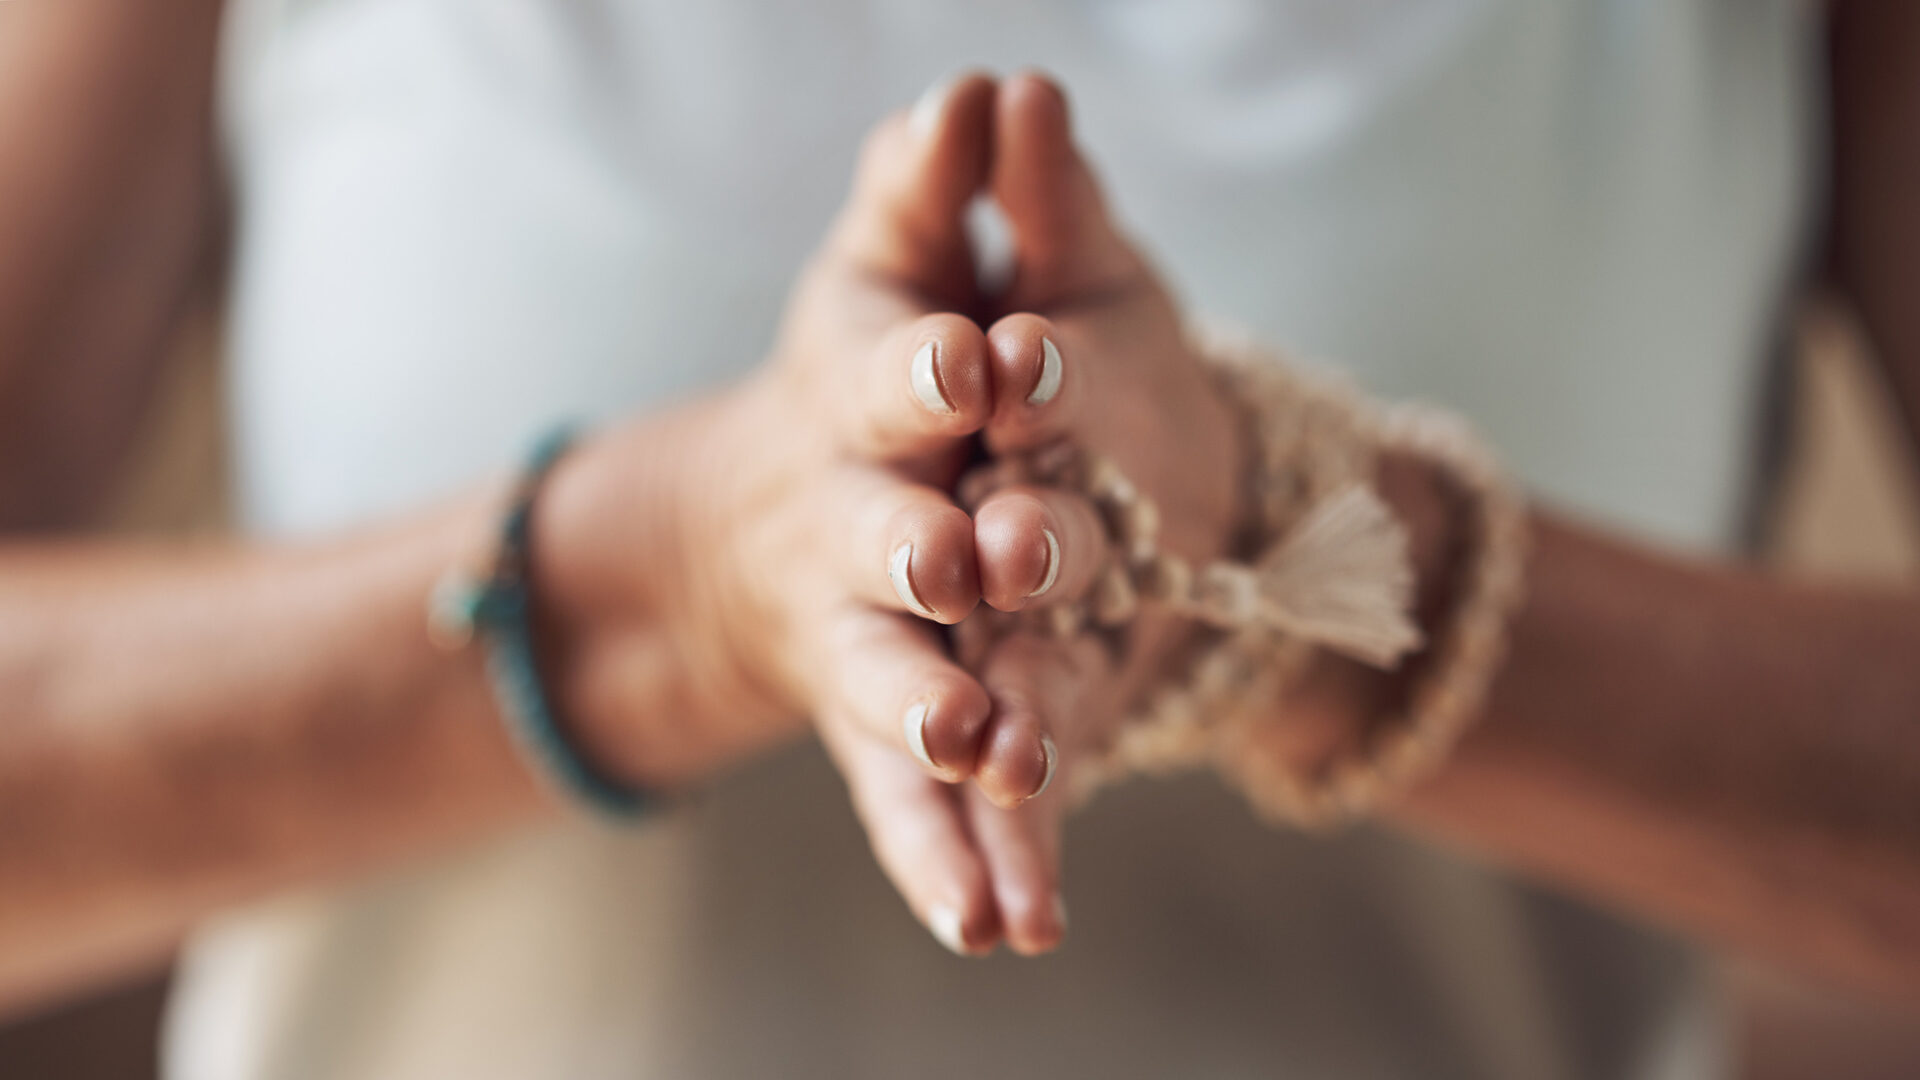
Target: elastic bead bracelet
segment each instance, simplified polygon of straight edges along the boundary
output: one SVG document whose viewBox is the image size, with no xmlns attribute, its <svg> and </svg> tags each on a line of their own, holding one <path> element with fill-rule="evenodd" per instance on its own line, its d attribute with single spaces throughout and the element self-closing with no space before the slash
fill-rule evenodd
<svg viewBox="0 0 1920 1080">
<path fill-rule="evenodd" d="M 532 623 L 533 595 L 530 550 L 532 509 L 543 482 L 574 441 L 574 430 L 562 425 L 537 441 L 511 494 L 489 567 L 480 575 L 462 567 L 451 568 L 434 586 L 428 605 L 429 634 L 438 645 L 454 650 L 479 637 L 486 649 L 486 666 L 496 701 L 512 739 L 534 773 L 563 798 L 605 818 L 628 822 L 651 808 L 654 799 L 647 791 L 621 783 L 594 766 L 571 741 L 540 675 Z"/>
</svg>

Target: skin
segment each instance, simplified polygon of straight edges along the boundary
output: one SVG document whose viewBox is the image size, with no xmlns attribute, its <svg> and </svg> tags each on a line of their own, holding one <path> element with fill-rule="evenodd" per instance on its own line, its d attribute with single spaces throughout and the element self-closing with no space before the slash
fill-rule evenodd
<svg viewBox="0 0 1920 1080">
<path fill-rule="evenodd" d="M 1083 503 L 1061 492 L 1008 491 L 967 519 L 942 496 L 967 436 L 1004 450 L 1065 433 L 1113 455 L 1171 511 L 1170 546 L 1204 556 L 1230 525 L 1241 440 L 1178 339 L 1175 309 L 1104 213 L 1052 85 L 1025 77 L 950 89 L 931 138 L 896 114 L 871 140 L 852 202 L 804 281 L 767 369 L 721 397 L 615 429 L 565 461 L 542 500 L 535 526 L 547 667 L 584 746 L 621 775 L 674 789 L 793 734 L 809 714 L 842 767 L 882 863 L 922 919 L 956 911 L 962 948 L 1047 949 L 1063 933 L 1054 902 L 1062 806 L 1056 789 L 1031 800 L 1048 733 L 1067 767 L 1132 692 L 1091 644 L 1012 639 L 965 672 L 901 608 L 880 556 L 913 539 L 916 588 L 944 622 L 975 606 L 1025 607 L 1045 526 L 1062 541 L 1054 603 L 1085 586 L 1098 545 Z M 507 748 L 474 657 L 430 648 L 419 615 L 434 577 L 485 540 L 498 496 L 479 490 L 411 520 L 303 548 L 19 543 L 0 549 L 0 823 L 0 1001 L 42 999 L 158 953 L 205 912 L 279 887 L 354 873 L 541 814 L 547 806 Z M 1528 605 L 1486 719 L 1445 770 L 1398 811 L 1406 823 L 1693 933 L 1878 990 L 1914 991 L 1920 898 L 1911 792 L 1920 776 L 1920 677 L 1909 670 L 1920 622 L 1913 597 L 1779 583 L 1740 568 L 1680 561 L 1541 514 Z M 78 4 L 12 6 L 41 13 L 6 32 L 79 43 L 39 77 L 140 82 L 146 102 L 203 102 L 203 75 L 126 63 L 137 50 Z M 1880 240 L 1879 222 L 1913 223 L 1896 187 L 1863 179 L 1835 194 L 1863 202 L 1839 214 L 1838 278 L 1859 296 L 1899 297 L 1920 246 Z M 57 383 L 62 359 L 85 354 L 79 309 L 26 302 L 0 296 L 0 394 Z M 983 302 L 964 275 L 957 207 L 977 182 L 1000 199 L 1014 228 L 1019 269 L 1010 295 Z M 1358 731 L 1397 688 L 1331 663 L 1274 730 Z M 38 199 L 46 253 L 85 249 L 87 224 L 115 201 L 84 185 L 28 184 L 5 172 L 0 209 Z M 1859 97 L 1912 122 L 1841 131 L 1846 161 L 1911 163 L 1920 110 L 1888 87 L 1890 63 Z M 132 310 L 162 313 L 123 331 L 137 345 L 166 324 L 201 241 L 162 243 Z M 1419 534 L 1430 589 L 1443 591 L 1450 513 L 1417 471 L 1392 494 Z M 938 336 L 952 415 L 928 413 L 906 386 L 910 356 Z M 1060 396 L 1026 412 L 1043 336 L 1057 343 L 1067 368 Z M 906 751 L 898 718 L 914 700 L 931 704 L 930 771 Z M 39 146 L 48 127 L 20 109 L 0 116 L 6 146 Z M 1886 299 L 1875 331 L 1891 364 L 1906 366 L 1898 304 Z M 112 272 L 89 263 L 59 285 L 63 295 L 102 296 Z M 78 163 L 122 129 L 101 119 L 70 138 Z M 1137 678 L 1172 640 L 1149 626 L 1134 642 Z M 189 170 L 180 205 L 210 206 L 209 170 Z M 854 522 L 851 543 L 819 544 L 821 522 Z M 171 140 L 128 165 L 165 174 Z M 38 282 L 28 261 L 11 261 L 7 291 Z M 164 207 L 134 217 L 169 238 Z M 16 452 L 7 474 L 34 475 L 33 455 Z M 1893 53 L 1888 26 L 1858 36 Z"/>
<path fill-rule="evenodd" d="M 1899 997 L 1920 996 L 1920 711 L 1920 598 L 1904 593 L 1778 580 L 1750 567 L 1684 559 L 1623 540 L 1546 511 L 1535 511 L 1528 603 L 1512 628 L 1513 646 L 1482 720 L 1439 774 L 1418 786 L 1392 812 L 1397 821 L 1482 857 L 1564 885 L 1671 928 L 1840 983 Z M 1874 281 L 1862 306 L 1880 343 L 1920 342 L 1920 324 L 1886 278 L 1909 269 L 1920 235 L 1908 194 L 1920 169 L 1920 98 L 1890 65 L 1920 43 L 1920 22 L 1909 11 L 1861 9 L 1840 42 L 1847 57 L 1864 50 L 1887 67 L 1848 83 L 1874 128 L 1842 127 L 1842 182 L 1895 203 L 1893 236 L 1914 242 L 1896 254 L 1883 233 L 1842 214 L 1836 251 L 1841 280 Z M 1081 222 L 1058 238 L 1067 255 L 1039 260 L 1049 273 L 1109 280 L 1125 242 L 1100 209 L 1096 185 L 1070 146 L 1064 100 L 1046 80 L 1022 77 L 1002 88 L 1002 162 L 1009 161 L 1010 114 L 1029 109 L 1054 150 L 1056 204 L 1041 215 L 1048 222 Z M 1325 658 L 1300 692 L 1274 703 L 1260 751 L 1299 768 L 1351 747 L 1405 692 L 1404 680 Z M 1137 378 L 1101 384 L 1107 398 L 1064 424 L 1072 437 L 1119 458 L 1138 445 L 1181 448 L 1160 458 L 1164 474 L 1141 469 L 1135 480 L 1161 498 L 1179 497 L 1221 467 L 1198 452 L 1202 428 L 1180 428 L 1181 405 L 1166 382 Z M 1457 546 L 1455 508 L 1435 478 L 1401 462 L 1383 487 L 1415 531 L 1429 618 L 1445 607 L 1445 584 Z M 1065 714 L 1111 715 L 1105 673 L 1097 670 L 1061 695 Z M 1113 316 L 1070 297 L 1061 319 L 1095 324 Z M 1060 809 L 1042 800 L 1017 816 L 1057 819 Z M 1107 340 L 1111 351 L 1147 337 L 1137 329 Z M 1058 820 L 1040 820 L 1029 831 L 1052 836 Z M 1160 370 L 1186 363 L 1163 352 Z M 1158 422 L 1174 429 L 1142 438 Z"/>
<path fill-rule="evenodd" d="M 951 483 L 961 449 L 991 413 L 988 340 L 978 326 L 933 299 L 971 291 L 967 251 L 944 244 L 984 174 L 994 87 L 983 78 L 951 86 L 924 131 L 894 114 L 873 136 L 847 209 L 796 288 L 792 310 L 768 363 L 755 377 L 710 399 L 604 431 L 559 464 L 536 506 L 532 538 L 546 671 L 575 736 L 595 762 L 624 779 L 673 793 L 818 721 L 886 860 L 915 883 L 908 899 L 959 948 L 987 948 L 1000 934 L 984 865 L 922 854 L 972 851 L 948 816 L 915 810 L 931 791 L 945 808 L 962 797 L 1013 806 L 1036 790 L 1043 753 L 1036 730 L 988 738 L 989 691 L 946 655 L 930 625 L 909 616 L 886 571 L 890 552 L 912 543 L 911 591 L 943 621 L 958 621 L 979 602 L 972 522 L 937 485 Z M 294 883 L 339 878 L 552 811 L 508 745 L 475 651 L 442 652 L 427 641 L 424 603 L 438 576 L 484 549 L 501 509 L 502 486 L 493 483 L 412 518 L 339 539 L 295 546 L 20 541 L 0 547 L 0 683 L 7 701 L 0 770 L 0 1004 L 40 1000 L 161 952 L 206 912 Z M 911 357 L 931 340 L 951 411 L 931 413 L 908 389 Z M 900 717 L 924 702 L 930 767 L 909 756 Z"/>
</svg>

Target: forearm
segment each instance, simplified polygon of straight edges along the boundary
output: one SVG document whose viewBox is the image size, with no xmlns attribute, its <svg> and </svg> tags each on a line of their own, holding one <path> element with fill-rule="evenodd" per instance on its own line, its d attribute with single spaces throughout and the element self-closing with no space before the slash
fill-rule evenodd
<svg viewBox="0 0 1920 1080">
<path fill-rule="evenodd" d="M 191 550 L 161 546 L 59 544 L 0 547 L 0 939 L 0 1010 L 163 948 L 205 913 L 282 887 L 336 879 L 534 817 L 555 800 L 537 785 L 506 733 L 477 647 L 443 650 L 428 637 L 427 599 L 443 573 L 487 554 L 505 508 L 503 486 L 490 484 L 439 509 L 332 543 Z M 528 543 L 541 674 L 571 741 L 612 779 L 661 791 L 685 787 L 797 730 L 790 705 L 763 697 L 712 627 L 710 593 L 687 586 L 711 581 L 692 566 L 705 544 L 684 537 L 687 500 L 707 497 L 711 448 L 733 446 L 726 396 L 618 426 L 576 447 L 553 468 L 534 503 Z"/>
<path fill-rule="evenodd" d="M 1854 984 L 1906 996 L 1920 993 L 1920 669 L 1920 596 L 1776 581 L 1759 573 L 1673 559 L 1543 517 L 1529 576 L 1530 603 L 1514 628 L 1513 649 L 1483 720 L 1440 774 L 1410 793 L 1403 820 L 1513 866 L 1554 879 L 1682 931 Z M 1863 317 L 1910 422 L 1919 414 L 1920 321 L 1910 300 L 1920 225 L 1913 194 L 1920 171 L 1920 97 L 1911 71 L 1920 31 L 1915 6 L 1896 0 L 1834 2 L 1829 272 Z"/>
<path fill-rule="evenodd" d="M 475 653 L 443 654 L 426 639 L 422 607 L 432 581 L 483 530 L 486 499 L 476 498 L 398 526 L 322 548 L 180 551 L 151 547 L 13 548 L 0 559 L 0 775 L 0 1004 L 167 946 L 200 914 L 279 886 L 337 876 L 529 815 L 540 801 L 502 733 Z"/>
<path fill-rule="evenodd" d="M 1920 991 L 1920 711 L 1920 602 L 1913 597 L 1782 582 L 1755 573 L 1664 557 L 1564 523 L 1541 519 L 1529 575 L 1530 601 L 1514 627 L 1512 655 L 1496 683 L 1486 716 L 1439 775 L 1414 790 L 1401 812 L 1406 821 L 1528 872 L 1541 874 L 1689 933 L 1876 989 L 1907 994 Z"/>
</svg>

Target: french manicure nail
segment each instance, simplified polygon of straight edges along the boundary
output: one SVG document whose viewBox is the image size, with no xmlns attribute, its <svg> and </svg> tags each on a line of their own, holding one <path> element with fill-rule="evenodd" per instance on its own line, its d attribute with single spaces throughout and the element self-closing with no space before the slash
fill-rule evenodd
<svg viewBox="0 0 1920 1080">
<path fill-rule="evenodd" d="M 909 115 L 909 129 L 915 137 L 924 139 L 933 132 L 944 109 L 945 102 L 955 82 L 955 78 L 949 77 L 929 86 L 916 101 Z"/>
<path fill-rule="evenodd" d="M 1041 530 L 1047 546 L 1047 559 L 1045 571 L 1042 579 L 1038 585 L 1026 595 L 1028 599 L 1040 597 L 1049 591 L 1056 583 L 1060 567 L 1061 553 L 1059 541 L 1051 529 L 1043 527 Z"/>
<path fill-rule="evenodd" d="M 969 955 L 962 934 L 961 916 L 957 909 L 940 905 L 931 910 L 928 916 L 928 923 L 930 931 L 941 944 L 955 954 L 963 956 Z"/>
<path fill-rule="evenodd" d="M 1044 758 L 1044 770 L 1042 779 L 1028 799 L 1036 799 L 1047 791 L 1055 775 L 1058 762 L 1058 753 L 1056 745 L 1050 734 L 1042 733 L 1041 742 Z"/>
<path fill-rule="evenodd" d="M 942 415 L 950 415 L 957 412 L 941 386 L 935 364 L 937 357 L 937 342 L 927 341 L 915 352 L 910 368 L 910 381 L 913 392 L 920 403 L 931 412 Z"/>
<path fill-rule="evenodd" d="M 915 614 L 927 619 L 937 619 L 935 613 L 919 598 L 910 578 L 910 563 L 913 549 L 911 543 L 903 543 L 896 548 L 890 560 L 888 569 L 889 577 L 899 598 L 906 607 Z"/>
<path fill-rule="evenodd" d="M 904 734 L 908 747 L 915 758 L 928 768 L 938 770 L 939 766 L 932 760 L 925 741 L 925 725 L 929 710 L 928 705 L 924 702 L 915 702 L 905 713 L 903 719 Z"/>
<path fill-rule="evenodd" d="M 1035 385 L 1025 400 L 1031 405 L 1044 405 L 1057 395 L 1063 379 L 1063 366 L 1059 351 L 1050 339 L 1042 337 L 1043 359 L 1040 372 Z"/>
</svg>

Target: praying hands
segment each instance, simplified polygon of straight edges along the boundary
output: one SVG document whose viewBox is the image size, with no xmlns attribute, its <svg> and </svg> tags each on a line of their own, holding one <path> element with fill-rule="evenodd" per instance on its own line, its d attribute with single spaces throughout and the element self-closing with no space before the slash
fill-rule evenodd
<svg viewBox="0 0 1920 1080">
<path fill-rule="evenodd" d="M 1234 551 L 1251 518 L 1258 436 L 1189 343 L 1187 314 L 1112 217 L 1056 85 L 1042 76 L 958 78 L 883 120 L 867 139 L 847 203 L 792 290 L 781 330 L 757 371 L 703 399 L 607 426 L 559 461 L 532 505 L 528 567 L 537 670 L 571 750 L 612 781 L 671 798 L 813 725 L 841 772 L 880 863 L 918 919 L 955 953 L 1047 952 L 1065 939 L 1061 839 L 1074 771 L 1110 749 L 1150 692 L 1181 674 L 1200 630 L 1148 604 L 1122 633 L 1046 633 L 1001 615 L 1057 609 L 1090 595 L 1111 557 L 1108 521 L 1083 490 L 1029 481 L 966 497 L 971 471 L 1064 444 L 1110 460 L 1158 511 L 1160 548 L 1196 566 Z M 0 1000 L 27 1001 L 105 976 L 168 948 L 207 914 L 289 887 L 370 872 L 555 810 L 510 740 L 479 654 L 429 642 L 423 612 L 436 580 L 497 532 L 502 485 L 490 483 L 377 527 L 309 543 L 10 545 L 0 554 L 0 687 L 12 709 L 0 748 Z M 1382 810 L 1393 820 L 1689 932 L 1880 989 L 1911 990 L 1920 959 L 1912 790 L 1920 744 L 1901 723 L 1920 701 L 1908 658 L 1920 639 L 1910 597 L 1780 583 L 1744 569 L 1660 555 L 1536 510 L 1528 595 L 1482 721 L 1437 773 Z M 1251 725 L 1232 767 L 1308 768 L 1358 747 L 1409 695 L 1408 677 L 1313 651 L 1285 695 L 1246 703 Z M 1422 629 L 1443 633 L 1475 532 L 1460 493 L 1419 460 L 1385 454 L 1370 479 L 1408 539 Z M 995 204 L 1011 236 L 1011 277 L 979 282 L 967 217 L 980 198 Z"/>
</svg>

